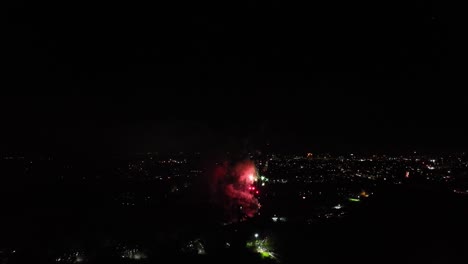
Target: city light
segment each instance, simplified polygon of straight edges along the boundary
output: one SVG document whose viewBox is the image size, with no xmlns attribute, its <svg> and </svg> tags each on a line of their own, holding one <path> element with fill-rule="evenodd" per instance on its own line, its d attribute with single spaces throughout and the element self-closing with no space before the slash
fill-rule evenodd
<svg viewBox="0 0 468 264">
<path fill-rule="evenodd" d="M 343 207 L 339 204 L 333 207 L 335 209 L 340 209 Z"/>
<path fill-rule="evenodd" d="M 369 197 L 369 194 L 365 191 L 363 190 L 360 194 L 361 197 L 365 197 L 365 198 Z"/>
<path fill-rule="evenodd" d="M 428 156 L 380 156 L 364 157 L 360 155 L 355 157 L 330 155 L 325 158 L 319 154 L 309 161 L 303 156 L 277 156 L 268 162 L 268 168 L 261 166 L 262 158 L 256 156 L 254 161 L 245 161 L 217 164 L 221 167 L 209 178 L 203 175 L 211 173 L 194 166 L 192 162 L 180 163 L 166 157 L 162 160 L 154 156 L 154 164 L 161 167 L 142 166 L 143 162 L 137 159 L 117 164 L 124 180 L 130 182 L 160 185 L 165 188 L 150 190 L 143 188 L 140 192 L 131 188 L 110 194 L 112 199 L 108 199 L 109 205 L 123 205 L 132 207 L 131 211 L 153 209 L 163 197 L 174 210 L 182 211 L 192 205 L 191 195 L 200 193 L 191 188 L 205 184 L 210 193 L 209 202 L 216 205 L 216 215 L 207 214 L 222 225 L 225 230 L 216 241 L 211 241 L 211 236 L 197 231 L 204 240 L 183 236 L 178 238 L 176 251 L 189 255 L 211 254 L 211 248 L 238 248 L 239 243 L 230 240 L 238 234 L 248 234 L 241 246 L 247 244 L 251 254 L 256 254 L 258 258 L 272 258 L 272 245 L 286 242 L 277 240 L 276 231 L 288 227 L 284 224 L 290 221 L 292 225 L 310 225 L 315 228 L 328 221 L 351 217 L 365 210 L 373 210 L 383 198 L 372 199 L 373 195 L 385 198 L 388 207 L 394 193 L 379 193 L 393 184 L 402 184 L 404 191 L 413 189 L 412 177 L 419 184 L 435 185 L 440 183 L 451 192 L 450 200 L 468 198 L 468 185 L 460 181 L 460 176 L 468 167 L 468 157 L 464 156 L 445 156 L 437 159 L 438 163 L 430 163 Z M 136 239 L 131 246 L 122 246 L 124 242 L 112 242 L 110 250 L 114 256 L 122 258 L 121 262 L 148 262 L 153 261 L 154 254 L 150 254 L 152 248 Z M 79 251 L 78 247 L 71 249 L 63 249 L 51 251 L 50 256 L 57 263 L 86 263 L 93 262 L 95 257 L 87 251 Z M 21 248 L 16 250 L 0 247 L 0 264 L 3 257 L 25 254 Z M 30 162 L 26 161 L 23 169 L 31 174 Z M 0 161 L 7 163 L 12 162 L 10 158 L 0 157 Z M 180 208 L 179 201 L 188 202 Z M 64 181 L 60 170 L 59 181 Z M 277 203 L 286 198 L 288 203 Z M 87 176 L 86 181 L 90 181 L 93 176 Z M 189 218 L 180 221 L 193 221 Z M 161 215 L 169 213 L 161 211 Z"/>
</svg>

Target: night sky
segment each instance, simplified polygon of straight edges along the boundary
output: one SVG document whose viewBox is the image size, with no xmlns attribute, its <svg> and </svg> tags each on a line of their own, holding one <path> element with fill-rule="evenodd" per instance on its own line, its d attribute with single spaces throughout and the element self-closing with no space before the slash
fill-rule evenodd
<svg viewBox="0 0 468 264">
<path fill-rule="evenodd" d="M 467 148 L 464 108 L 468 100 L 459 92 L 461 77 L 456 65 L 458 49 L 452 29 L 456 22 L 442 1 L 395 1 L 303 3 L 287 1 L 259 1 L 168 3 L 129 3 L 80 1 L 73 3 L 61 1 L 15 1 L 6 8 L 7 29 L 4 34 L 7 48 L 3 50 L 7 70 L 3 72 L 6 93 L 1 99 L 2 122 L 0 145 L 3 153 L 130 153 L 144 151 L 270 150 L 276 151 L 394 151 L 418 149 L 429 150 L 458 150 Z"/>
</svg>

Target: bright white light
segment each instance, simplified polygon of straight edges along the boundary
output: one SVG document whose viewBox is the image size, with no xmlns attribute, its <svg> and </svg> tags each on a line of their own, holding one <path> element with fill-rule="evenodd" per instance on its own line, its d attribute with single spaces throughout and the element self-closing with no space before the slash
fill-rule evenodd
<svg viewBox="0 0 468 264">
<path fill-rule="evenodd" d="M 260 185 L 265 186 L 265 183 L 264 182 Z"/>
<path fill-rule="evenodd" d="M 264 176 L 261 176 L 261 179 L 262 181 L 266 179 L 265 178 Z"/>
<path fill-rule="evenodd" d="M 258 238 L 260 236 L 258 235 L 260 234 L 256 233 L 254 234 L 255 238 Z"/>
<path fill-rule="evenodd" d="M 272 217 L 273 222 L 277 222 L 278 221 L 278 217 Z"/>
<path fill-rule="evenodd" d="M 248 176 L 249 180 L 253 182 L 254 180 L 255 179 L 253 174 L 251 174 Z"/>
<path fill-rule="evenodd" d="M 343 207 L 339 204 L 333 207 L 335 209 L 340 209 Z"/>
</svg>

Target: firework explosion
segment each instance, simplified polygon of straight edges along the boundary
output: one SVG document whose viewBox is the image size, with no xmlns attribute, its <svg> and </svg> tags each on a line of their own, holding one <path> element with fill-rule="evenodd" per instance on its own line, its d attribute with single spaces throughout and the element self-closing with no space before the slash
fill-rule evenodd
<svg viewBox="0 0 468 264">
<path fill-rule="evenodd" d="M 221 202 L 224 206 L 227 217 L 232 221 L 242 220 L 248 217 L 253 217 L 257 212 L 260 206 L 260 205 L 256 196 L 259 192 L 256 186 L 258 175 L 256 168 L 253 162 L 249 161 L 245 161 L 231 165 L 226 163 L 216 168 L 214 175 L 214 191 L 216 195 L 217 202 Z"/>
</svg>

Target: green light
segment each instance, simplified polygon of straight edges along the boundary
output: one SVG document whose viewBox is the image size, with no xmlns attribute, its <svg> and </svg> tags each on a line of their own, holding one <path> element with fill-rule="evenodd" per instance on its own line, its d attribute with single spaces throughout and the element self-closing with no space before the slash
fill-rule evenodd
<svg viewBox="0 0 468 264">
<path fill-rule="evenodd" d="M 253 251 L 253 252 L 258 253 L 261 257 L 265 259 L 265 258 L 276 259 L 276 257 L 272 247 L 271 242 L 267 239 L 269 238 L 261 239 L 255 238 L 257 239 L 251 240 L 246 242 L 246 247 Z"/>
<path fill-rule="evenodd" d="M 349 198 L 349 201 L 356 202 L 360 202 L 360 199 L 353 198 Z"/>
<path fill-rule="evenodd" d="M 266 179 L 265 178 L 264 176 L 261 176 L 261 179 L 262 181 Z"/>
</svg>

